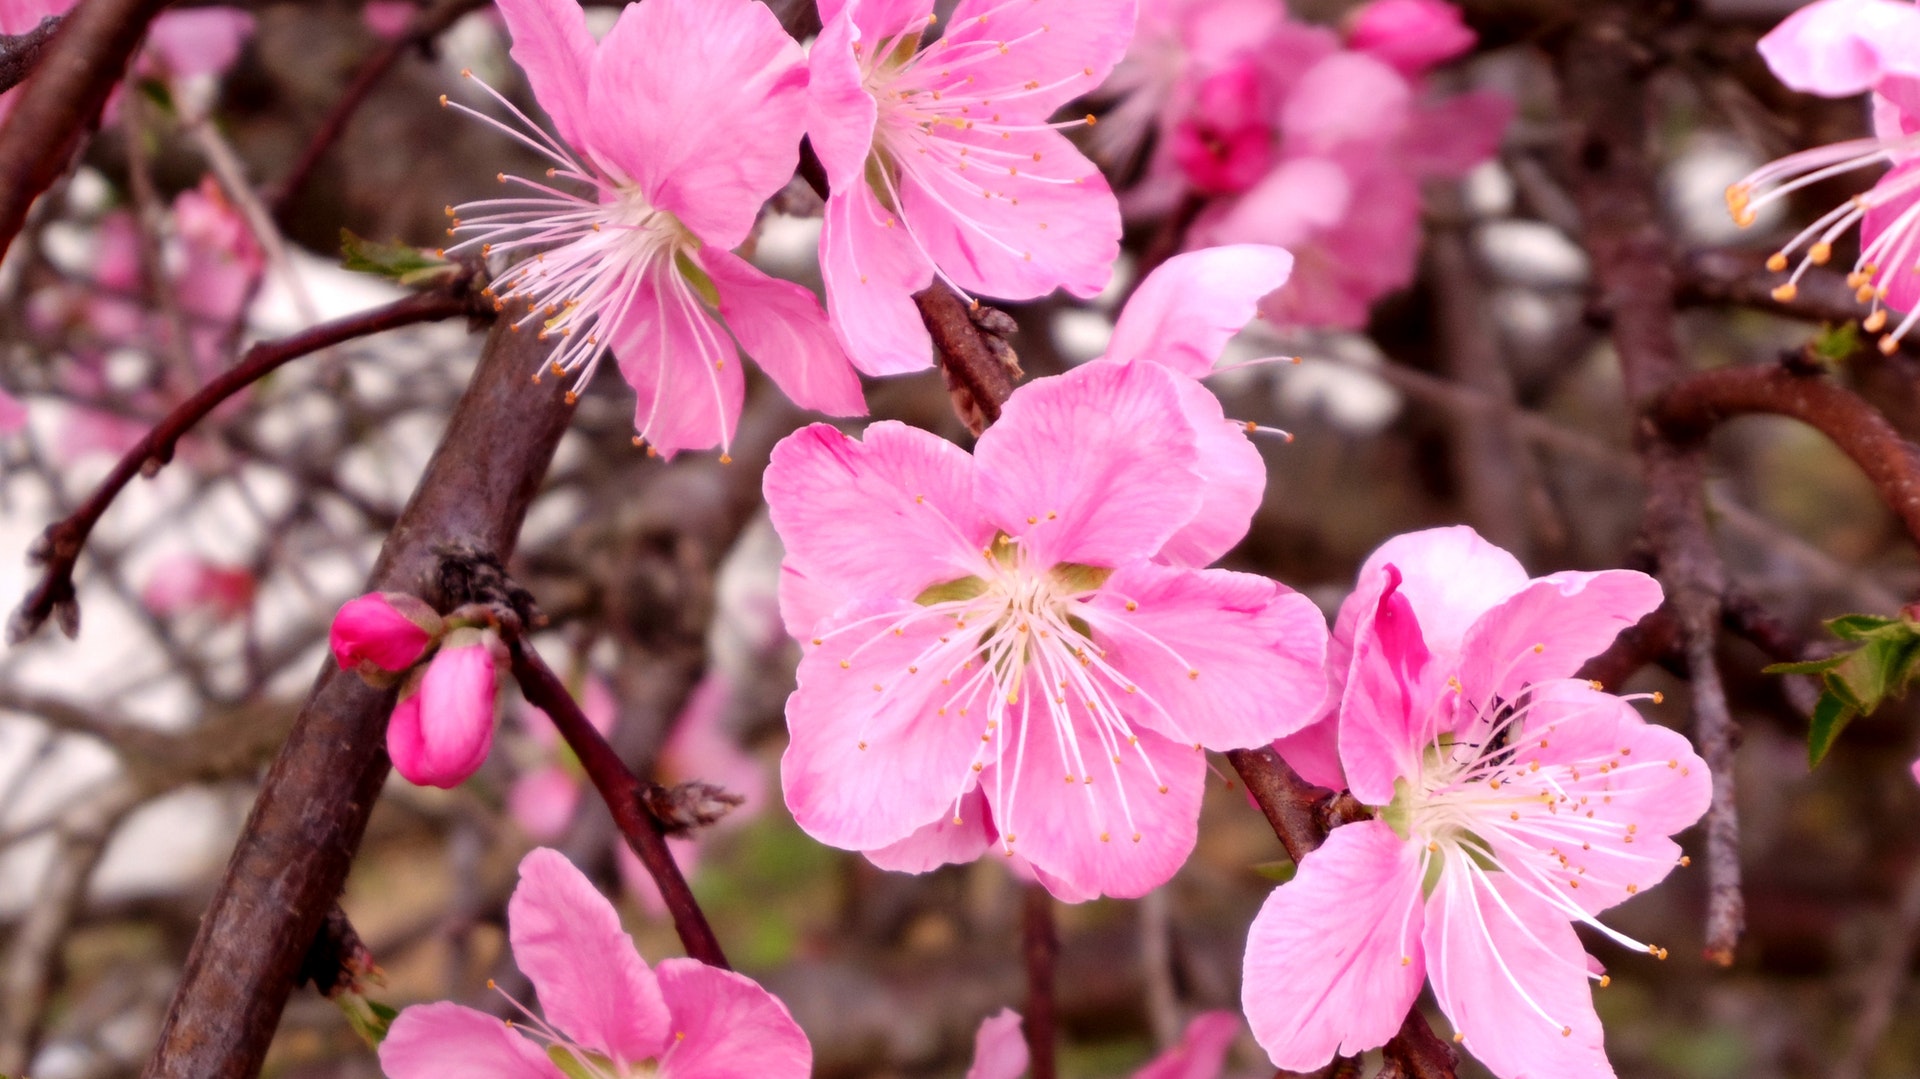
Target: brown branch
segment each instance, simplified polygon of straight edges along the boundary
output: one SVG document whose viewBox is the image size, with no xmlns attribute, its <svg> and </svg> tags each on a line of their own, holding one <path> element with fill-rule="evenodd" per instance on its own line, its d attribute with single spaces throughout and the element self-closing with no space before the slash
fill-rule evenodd
<svg viewBox="0 0 1920 1079">
<path fill-rule="evenodd" d="M 519 634 L 508 635 L 513 673 L 526 700 L 549 716 L 607 806 L 623 838 L 651 875 L 672 917 L 677 932 L 689 956 L 711 966 L 730 969 L 718 941 L 667 847 L 664 823 L 652 812 L 650 794 L 656 786 L 637 777 L 581 710 L 562 681 Z"/>
<path fill-rule="evenodd" d="M 326 348 L 390 329 L 475 312 L 467 297 L 445 293 L 412 295 L 381 307 L 314 327 L 294 335 L 254 346 L 237 362 L 167 414 L 130 449 L 72 514 L 48 527 L 32 549 L 32 557 L 46 569 L 15 612 L 8 626 L 8 639 L 17 643 L 38 630 L 50 616 L 58 615 L 62 630 L 70 637 L 77 635 L 79 614 L 72 574 L 90 533 L 120 493 L 136 475 L 152 476 L 171 459 L 178 440 L 224 401 L 290 361 Z"/>
<path fill-rule="evenodd" d="M 1786 281 L 1786 275 L 1766 269 L 1764 253 L 1744 251 L 1712 250 L 1688 253 L 1677 265 L 1679 292 L 1676 298 L 1681 303 L 1741 306 L 1811 321 L 1846 324 L 1863 318 L 1869 309 L 1857 299 L 1842 273 L 1829 269 L 1814 269 L 1801 276 L 1792 299 L 1784 302 L 1773 297 L 1773 290 Z"/>
<path fill-rule="evenodd" d="M 267 202 L 274 220 L 283 222 L 323 158 L 340 138 L 370 93 L 408 51 L 425 47 L 465 14 L 485 6 L 488 0 L 442 0 L 417 12 L 408 28 L 365 59 Z"/>
<path fill-rule="evenodd" d="M 169 0 L 82 0 L 66 17 L 41 56 L 34 78 L 25 81 L 0 129 L 0 255 L 4 255 L 23 225 L 31 203 L 64 171 L 83 134 L 95 123 L 108 96 L 153 19 Z"/>
<path fill-rule="evenodd" d="M 38 65 L 47 47 L 62 23 L 62 16 L 50 15 L 44 18 L 32 29 L 16 35 L 0 35 L 0 93 L 10 90 L 26 79 Z"/>
<path fill-rule="evenodd" d="M 157 1044 L 143 1074 L 149 1079 L 243 1079 L 257 1074 L 302 960 L 340 890 L 388 767 L 382 739 L 393 696 L 372 689 L 328 660 L 263 784 L 194 943 Z M 543 361 L 548 346 L 496 324 L 448 429 L 367 582 L 368 590 L 405 591 L 439 601 L 440 547 L 457 544 L 509 558 L 522 521 L 572 414 L 559 394 L 529 387 L 527 375 Z"/>
<path fill-rule="evenodd" d="M 1649 138 L 1648 51 L 1637 37 L 1658 27 L 1634 25 L 1628 9 L 1604 9 L 1566 34 L 1556 54 L 1563 106 L 1568 114 L 1568 148 L 1585 247 L 1592 259 L 1598 306 L 1607 314 L 1630 405 L 1643 411 L 1688 374 L 1676 328 L 1677 280 L 1660 213 L 1653 166 L 1646 154 Z M 1708 529 L 1704 484 L 1704 461 L 1698 445 L 1676 445 L 1650 420 L 1640 424 L 1634 435 L 1648 489 L 1643 528 L 1666 586 L 1670 606 L 1679 623 L 1691 682 L 1696 739 L 1713 775 L 1713 798 L 1707 815 L 1709 900 L 1706 952 L 1714 961 L 1728 963 L 1743 925 L 1733 753 L 1738 739 L 1714 657 L 1725 574 Z"/>
<path fill-rule="evenodd" d="M 1649 412 L 1664 437 L 1687 448 L 1701 441 L 1719 424 L 1742 415 L 1769 414 L 1794 418 L 1818 430 L 1851 459 L 1870 480 L 1883 502 L 1901 521 L 1916 544 L 1920 544 L 1920 451 L 1902 436 L 1880 411 L 1847 389 L 1827 379 L 1776 365 L 1716 369 L 1692 374 L 1668 387 Z"/>
<path fill-rule="evenodd" d="M 1022 949 L 1026 972 L 1025 1034 L 1029 1046 L 1031 1079 L 1054 1079 L 1057 1075 L 1056 1051 L 1057 1021 L 1054 985 L 1056 964 L 1060 948 L 1053 917 L 1052 898 L 1043 886 L 1031 882 L 1023 887 Z"/>
</svg>

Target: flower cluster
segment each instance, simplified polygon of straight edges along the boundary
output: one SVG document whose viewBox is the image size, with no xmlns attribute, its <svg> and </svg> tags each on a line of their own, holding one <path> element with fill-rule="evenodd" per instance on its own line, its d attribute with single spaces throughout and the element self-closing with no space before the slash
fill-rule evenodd
<svg viewBox="0 0 1920 1079">
<path fill-rule="evenodd" d="M 376 686 L 402 685 L 387 731 L 388 752 L 397 771 L 412 783 L 451 789 L 473 774 L 486 759 L 494 736 L 497 685 L 505 648 L 484 608 L 463 609 L 443 618 L 414 595 L 390 592 L 365 594 L 344 604 L 332 623 L 329 643 L 337 664 Z"/>
<path fill-rule="evenodd" d="M 1436 97 L 1423 86 L 1430 69 L 1469 50 L 1475 40 L 1454 6 L 1441 0 L 1374 0 L 1356 11 L 1342 33 L 1293 20 L 1280 0 L 1148 0 L 1131 49 L 1102 90 L 1113 106 L 1096 133 L 1096 147 L 1111 168 L 1141 175 L 1121 201 L 1130 216 L 1194 215 L 1185 239 L 1191 249 L 1238 242 L 1283 245 L 1298 259 L 1292 283 L 1265 303 L 1262 312 L 1278 324 L 1352 329 L 1364 325 L 1371 302 L 1411 281 L 1419 249 L 1420 181 L 1461 175 L 1494 153 L 1512 113 L 1511 102 L 1492 91 Z"/>
</svg>

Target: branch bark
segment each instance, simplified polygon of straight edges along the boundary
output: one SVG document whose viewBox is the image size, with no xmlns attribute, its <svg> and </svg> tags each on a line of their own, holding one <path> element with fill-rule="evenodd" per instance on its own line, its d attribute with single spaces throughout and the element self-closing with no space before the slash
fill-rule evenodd
<svg viewBox="0 0 1920 1079">
<path fill-rule="evenodd" d="M 49 44 L 62 24 L 62 16 L 50 15 L 44 18 L 32 29 L 16 35 L 0 35 L 0 93 L 10 90 L 25 80 L 38 65 Z"/>
<path fill-rule="evenodd" d="M 383 733 L 393 698 L 328 662 L 264 782 L 193 945 L 159 1040 L 143 1074 L 150 1079 L 242 1079 L 257 1074 L 299 967 L 344 881 L 388 766 Z M 400 590 L 438 600 L 439 547 L 459 543 L 506 559 L 571 413 L 558 393 L 530 388 L 527 375 L 544 359 L 545 344 L 496 324 L 466 393 L 454 410 L 445 435 L 369 578 L 368 590 Z"/>
<path fill-rule="evenodd" d="M 1059 946 L 1053 918 L 1052 897 L 1042 885 L 1030 883 L 1024 886 L 1024 897 L 1022 942 L 1027 984 L 1025 1028 L 1030 1055 L 1030 1074 L 1033 1079 L 1057 1079 L 1056 1053 L 1057 1026 L 1054 978 Z"/>
</svg>

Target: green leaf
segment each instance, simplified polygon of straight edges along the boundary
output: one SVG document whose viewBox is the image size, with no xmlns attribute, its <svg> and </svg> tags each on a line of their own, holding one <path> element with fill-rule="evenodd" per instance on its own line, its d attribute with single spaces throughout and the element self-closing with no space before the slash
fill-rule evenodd
<svg viewBox="0 0 1920 1079">
<path fill-rule="evenodd" d="M 1772 664 L 1763 668 L 1763 673 L 1774 674 L 1821 674 L 1838 666 L 1847 660 L 1851 653 L 1841 653 L 1820 659 L 1796 662 L 1785 662 Z"/>
<path fill-rule="evenodd" d="M 462 268 L 455 263 L 421 249 L 400 243 L 380 243 L 367 240 L 344 228 L 341 232 L 342 265 L 347 270 L 385 277 L 405 286 L 417 286 L 460 273 Z"/>
<path fill-rule="evenodd" d="M 1831 693 L 1825 693 L 1821 697 L 1813 712 L 1808 744 L 1809 770 L 1818 766 L 1831 749 L 1839 735 L 1858 713 L 1843 700 Z"/>
<path fill-rule="evenodd" d="M 1901 619 L 1867 614 L 1841 615 L 1825 623 L 1830 632 L 1843 640 L 1858 641 L 1869 639 L 1895 627 L 1905 628 Z"/>
<path fill-rule="evenodd" d="M 398 1014 L 396 1009 L 356 992 L 337 992 L 332 998 L 344 1014 L 351 1029 L 372 1048 L 378 1048 L 388 1033 L 392 1023 Z"/>
<path fill-rule="evenodd" d="M 1846 322 L 1833 326 L 1824 326 L 1809 345 L 1815 356 L 1831 364 L 1836 364 L 1846 360 L 1861 348 L 1859 333 L 1854 322 Z"/>
<path fill-rule="evenodd" d="M 1297 872 L 1297 864 L 1290 859 L 1283 859 L 1251 865 L 1252 870 L 1259 875 L 1277 883 L 1283 884 L 1293 879 Z"/>
</svg>

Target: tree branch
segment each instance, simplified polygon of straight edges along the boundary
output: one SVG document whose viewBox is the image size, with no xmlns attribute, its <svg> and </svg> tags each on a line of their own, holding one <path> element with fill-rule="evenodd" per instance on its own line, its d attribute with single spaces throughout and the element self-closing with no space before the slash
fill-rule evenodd
<svg viewBox="0 0 1920 1079">
<path fill-rule="evenodd" d="M 48 14 L 32 29 L 16 35 L 0 35 L 0 93 L 10 90 L 25 80 L 38 65 L 48 45 L 62 24 L 62 16 Z"/>
<path fill-rule="evenodd" d="M 1053 917 L 1052 898 L 1043 886 L 1029 882 L 1023 888 L 1022 950 L 1026 972 L 1025 1032 L 1030 1054 L 1030 1074 L 1033 1079 L 1054 1079 L 1057 1075 L 1056 1051 L 1057 1035 L 1056 1003 L 1054 990 L 1055 968 L 1060 948 Z"/>
<path fill-rule="evenodd" d="M 382 743 L 393 695 L 372 689 L 328 660 L 263 784 L 197 936 L 153 1055 L 143 1073 L 148 1079 L 245 1079 L 257 1073 L 302 961 L 342 886 L 389 764 Z M 532 389 L 527 376 L 544 360 L 547 345 L 496 324 L 444 437 L 368 579 L 367 590 L 405 591 L 438 601 L 440 548 L 457 543 L 508 558 L 525 514 L 572 414 L 558 393 Z"/>
</svg>

